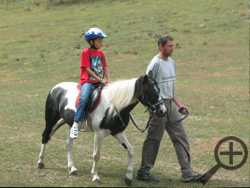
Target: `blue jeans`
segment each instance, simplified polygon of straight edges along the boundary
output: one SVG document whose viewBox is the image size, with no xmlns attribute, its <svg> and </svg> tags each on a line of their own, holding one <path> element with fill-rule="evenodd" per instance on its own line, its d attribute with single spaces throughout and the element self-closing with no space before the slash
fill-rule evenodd
<svg viewBox="0 0 250 188">
<path fill-rule="evenodd" d="M 84 111 L 85 108 L 88 102 L 91 90 L 91 89 L 93 85 L 92 83 L 84 83 L 81 87 L 81 93 L 79 103 L 77 107 L 76 113 L 75 114 L 74 121 L 81 122 L 83 121 Z"/>
</svg>

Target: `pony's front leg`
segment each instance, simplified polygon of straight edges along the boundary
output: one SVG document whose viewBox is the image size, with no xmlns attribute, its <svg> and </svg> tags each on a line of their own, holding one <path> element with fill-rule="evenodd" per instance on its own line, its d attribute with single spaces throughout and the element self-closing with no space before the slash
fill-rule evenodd
<svg viewBox="0 0 250 188">
<path fill-rule="evenodd" d="M 67 153 L 68 164 L 69 174 L 72 175 L 78 175 L 78 171 L 74 165 L 73 161 L 72 152 L 73 143 L 74 139 L 70 138 L 70 131 L 71 127 L 69 127 L 69 131 L 68 136 L 66 143 Z"/>
<path fill-rule="evenodd" d="M 134 151 L 133 147 L 132 147 L 127 139 L 127 138 L 124 132 L 120 133 L 119 133 L 114 136 L 116 138 L 117 138 L 124 148 L 127 150 L 128 154 L 128 165 L 127 172 L 125 176 L 125 180 L 124 178 L 126 184 L 128 185 L 126 186 L 131 186 L 132 184 L 133 168 L 133 163 Z"/>
<path fill-rule="evenodd" d="M 98 161 L 100 160 L 100 156 L 101 148 L 104 137 L 104 132 L 101 130 L 97 132 L 95 132 L 94 146 L 93 155 L 93 164 L 91 172 L 93 176 L 92 182 L 93 182 L 98 185 L 102 184 L 101 183 L 100 179 L 98 175 L 97 170 Z"/>
</svg>

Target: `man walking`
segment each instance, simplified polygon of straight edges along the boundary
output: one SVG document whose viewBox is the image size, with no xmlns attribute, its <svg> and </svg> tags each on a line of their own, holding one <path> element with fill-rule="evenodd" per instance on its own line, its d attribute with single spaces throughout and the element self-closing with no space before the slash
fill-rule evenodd
<svg viewBox="0 0 250 188">
<path fill-rule="evenodd" d="M 167 131 L 174 145 L 177 156 L 181 169 L 182 176 L 181 181 L 188 182 L 197 181 L 205 175 L 205 173 L 200 173 L 196 172 L 191 168 L 190 164 L 191 160 L 190 153 L 188 138 L 184 127 L 182 122 L 176 123 L 172 123 L 168 121 L 167 116 L 159 119 L 155 114 L 151 120 L 146 138 L 143 145 L 142 154 L 142 159 L 140 169 L 138 170 L 137 179 L 143 181 L 158 182 L 159 180 L 155 177 L 150 174 L 150 169 L 152 169 L 155 163 L 159 148 L 162 137 L 165 129 Z M 176 105 L 179 109 L 183 109 L 181 113 L 185 115 L 189 109 L 181 103 L 177 96 L 175 92 L 175 82 L 176 84 L 175 72 L 176 66 L 174 61 L 169 57 L 172 55 L 174 48 L 174 39 L 170 36 L 161 36 L 158 41 L 158 45 L 160 52 L 152 60 L 148 66 L 147 73 L 152 70 L 152 76 L 157 82 L 160 89 L 160 94 L 163 99 L 166 106 L 167 106 L 168 110 L 169 119 L 174 120 L 180 119 L 180 116 L 177 110 Z M 174 102 L 176 106 L 172 103 Z"/>
</svg>

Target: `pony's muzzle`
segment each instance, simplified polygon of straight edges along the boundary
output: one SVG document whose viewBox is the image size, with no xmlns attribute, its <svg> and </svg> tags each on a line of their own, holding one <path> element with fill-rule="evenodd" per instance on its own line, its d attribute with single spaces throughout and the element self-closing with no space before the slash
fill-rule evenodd
<svg viewBox="0 0 250 188">
<path fill-rule="evenodd" d="M 162 104 L 158 106 L 160 107 L 156 110 L 156 114 L 158 117 L 162 117 L 166 115 L 166 108 L 164 104 L 162 102 Z"/>
</svg>

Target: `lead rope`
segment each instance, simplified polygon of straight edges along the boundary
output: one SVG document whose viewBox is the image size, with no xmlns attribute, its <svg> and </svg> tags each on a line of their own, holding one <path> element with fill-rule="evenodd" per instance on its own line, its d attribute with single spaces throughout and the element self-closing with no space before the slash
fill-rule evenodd
<svg viewBox="0 0 250 188">
<path fill-rule="evenodd" d="M 188 110 L 186 116 L 180 119 L 175 121 L 171 120 L 170 120 L 168 112 L 168 108 L 166 104 L 165 106 L 167 110 L 167 113 L 166 111 L 168 121 L 172 123 L 178 123 L 184 120 L 185 119 L 186 119 L 189 114 Z M 182 107 L 178 110 L 179 112 L 180 113 L 185 109 Z"/>
</svg>

